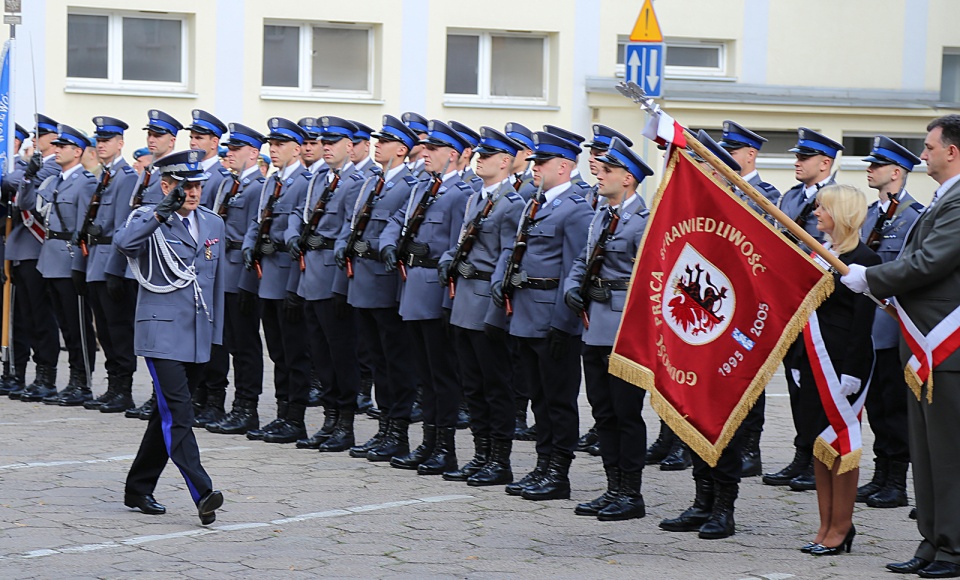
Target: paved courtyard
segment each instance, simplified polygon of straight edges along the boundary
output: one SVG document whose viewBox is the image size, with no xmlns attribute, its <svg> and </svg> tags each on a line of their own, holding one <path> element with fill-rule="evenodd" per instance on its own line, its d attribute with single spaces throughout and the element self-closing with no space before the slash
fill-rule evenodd
<svg viewBox="0 0 960 580">
<path fill-rule="evenodd" d="M 736 508 L 737 534 L 726 540 L 702 541 L 695 534 L 665 533 L 656 526 L 662 518 L 674 516 L 688 506 L 694 493 L 690 472 L 645 471 L 643 489 L 648 516 L 627 522 L 605 523 L 572 514 L 576 503 L 598 496 L 605 484 L 599 458 L 579 454 L 571 469 L 572 500 L 535 503 L 506 495 L 501 487 L 475 488 L 336 454 L 323 454 L 197 430 L 203 462 L 226 501 L 214 526 L 202 527 L 179 472 L 169 464 L 154 495 L 168 510 L 165 516 L 147 516 L 123 507 L 123 481 L 147 423 L 85 410 L 11 401 L 3 396 L 0 409 L 0 578 L 170 578 L 324 577 L 329 578 L 722 578 L 726 579 L 847 578 L 890 578 L 882 564 L 911 557 L 919 536 L 906 508 L 882 510 L 858 506 L 854 517 L 858 531 L 851 555 L 815 558 L 796 549 L 814 536 L 818 523 L 814 493 L 763 486 L 758 477 L 744 480 Z M 765 471 L 781 468 L 792 456 L 792 427 L 782 374 L 768 387 L 767 420 L 762 442 Z M 532 468 L 535 457 L 532 442 L 518 442 L 514 447 L 513 466 L 518 477 Z M 457 439 L 460 462 L 470 459 L 473 446 L 467 431 L 459 431 Z M 377 430 L 375 420 L 357 419 L 357 438 L 364 441 Z M 141 403 L 150 392 L 143 368 L 135 381 L 135 398 Z M 270 386 L 261 406 L 261 419 L 271 420 L 275 408 Z M 308 428 L 312 433 L 323 419 L 320 409 L 309 409 Z M 592 423 L 585 397 L 581 396 L 581 432 Z M 861 480 L 871 476 L 873 454 L 866 451 Z M 650 438 L 656 437 L 656 417 L 645 410 Z M 412 442 L 419 443 L 419 426 L 411 428 Z M 61 383 L 65 380 L 66 361 L 61 359 Z M 99 394 L 103 378 L 101 370 L 95 378 Z M 866 431 L 868 450 L 873 435 Z"/>
</svg>

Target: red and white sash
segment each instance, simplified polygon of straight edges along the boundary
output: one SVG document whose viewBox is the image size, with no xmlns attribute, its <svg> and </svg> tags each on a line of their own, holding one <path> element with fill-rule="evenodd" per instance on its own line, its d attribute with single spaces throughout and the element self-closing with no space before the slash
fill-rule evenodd
<svg viewBox="0 0 960 580">
<path fill-rule="evenodd" d="M 921 397 L 921 386 L 928 384 L 927 395 L 928 402 L 932 402 L 933 377 L 932 370 L 960 348 L 960 306 L 955 309 L 943 319 L 926 335 L 921 332 L 895 298 L 891 298 L 890 302 L 898 312 L 901 331 L 913 356 L 909 360 L 905 369 L 905 376 L 907 383 L 919 401 Z"/>
<path fill-rule="evenodd" d="M 23 223 L 27 230 L 36 238 L 38 242 L 43 243 L 45 236 L 45 231 L 41 223 L 38 222 L 32 212 L 28 210 L 21 210 L 21 215 Z M 16 202 L 16 196 L 13 197 L 12 203 Z"/>
<path fill-rule="evenodd" d="M 840 391 L 840 379 L 831 360 L 822 336 L 817 313 L 813 312 L 803 331 L 804 342 L 822 404 L 830 425 L 817 438 L 814 445 L 814 455 L 831 470 L 836 459 L 840 458 L 839 474 L 859 467 L 862 445 L 861 417 L 869 386 L 869 379 L 852 405 Z"/>
</svg>

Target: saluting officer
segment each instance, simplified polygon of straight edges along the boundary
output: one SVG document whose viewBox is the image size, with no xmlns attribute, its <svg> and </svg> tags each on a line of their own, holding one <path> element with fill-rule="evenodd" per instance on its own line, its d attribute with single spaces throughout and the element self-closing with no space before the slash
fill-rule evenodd
<svg viewBox="0 0 960 580">
<path fill-rule="evenodd" d="M 397 211 L 380 236 L 381 255 L 388 270 L 393 270 L 400 258 L 406 270 L 406 278 L 401 284 L 399 312 L 409 332 L 422 386 L 423 443 L 412 452 L 406 453 L 408 422 L 402 419 L 393 420 L 384 443 L 368 453 L 368 460 L 382 460 L 392 457 L 391 466 L 403 469 L 415 469 L 421 475 L 438 475 L 458 468 L 454 440 L 461 398 L 461 391 L 449 342 L 442 318 L 446 289 L 439 284 L 436 269 L 443 252 L 456 245 L 467 200 L 472 190 L 459 176 L 455 165 L 469 144 L 457 132 L 445 123 L 433 119 L 429 124 L 429 134 L 423 141 L 425 170 L 435 174 L 432 180 L 423 180 L 411 195 L 408 204 Z M 436 181 L 441 180 L 435 197 L 425 195 Z M 418 229 L 410 239 L 411 227 Z M 413 218 L 419 213 L 423 221 Z M 409 244 L 400 244 L 409 237 Z"/>
<path fill-rule="evenodd" d="M 483 180 L 478 177 L 471 165 L 472 160 L 475 150 L 479 143 L 481 136 L 471 128 L 462 123 L 455 121 L 449 121 L 449 126 L 459 134 L 468 144 L 457 163 L 457 168 L 460 173 L 461 179 L 476 191 L 480 191 L 483 187 Z"/>
<path fill-rule="evenodd" d="M 569 471 L 578 437 L 579 419 L 577 401 L 581 375 L 580 360 L 576 353 L 580 346 L 581 322 L 565 305 L 560 287 L 586 243 L 589 224 L 594 212 L 584 198 L 577 193 L 569 179 L 581 149 L 569 140 L 544 132 L 534 134 L 535 152 L 533 156 L 535 183 L 544 191 L 527 203 L 517 237 L 526 236 L 526 251 L 516 273 L 505 279 L 507 264 L 514 261 L 514 247 L 498 265 L 491 288 L 493 300 L 500 307 L 505 306 L 505 299 L 511 297 L 513 315 L 509 323 L 509 333 L 518 338 L 520 355 L 528 374 L 533 411 L 537 424 L 537 463 L 535 469 L 520 480 L 507 486 L 507 493 L 531 500 L 566 499 L 570 496 Z"/>
<path fill-rule="evenodd" d="M 607 491 L 593 501 L 577 504 L 576 515 L 596 516 L 600 521 L 615 521 L 645 517 L 645 507 L 641 491 L 642 471 L 645 464 L 646 426 L 641 414 L 645 392 L 608 372 L 608 362 L 620 323 L 630 278 L 649 214 L 637 190 L 639 183 L 654 172 L 618 136 L 604 144 L 604 153 L 596 158 L 598 186 L 597 191 L 606 201 L 592 218 L 586 245 L 564 282 L 565 302 L 580 317 L 585 311 L 590 325 L 583 331 L 581 352 L 588 399 L 591 406 L 607 483 Z M 591 272 L 596 266 L 594 259 L 599 260 L 599 271 Z M 586 296 L 580 292 L 587 279 Z M 599 135 L 595 124 L 594 135 Z"/>
<path fill-rule="evenodd" d="M 817 221 L 813 214 L 816 204 L 816 194 L 823 187 L 835 183 L 832 170 L 836 156 L 843 150 L 843 146 L 830 138 L 801 126 L 798 130 L 798 143 L 788 151 L 796 153 L 795 174 L 799 183 L 783 194 L 780 200 L 779 207 L 787 216 L 794 220 L 818 241 L 823 241 L 823 235 L 816 227 Z M 797 434 L 794 440 L 795 455 L 791 463 L 776 473 L 765 474 L 762 479 L 766 485 L 789 486 L 794 490 L 799 491 L 815 489 L 812 460 L 813 440 L 806 441 L 801 435 L 800 407 L 798 403 L 799 387 L 793 373 L 799 371 L 785 366 L 793 420 Z M 785 360 L 792 358 L 788 355 Z"/>
<path fill-rule="evenodd" d="M 79 405 L 93 397 L 85 368 L 94 368 L 95 342 L 88 305 L 82 311 L 77 297 L 86 293 L 84 272 L 73 273 L 74 256 L 81 251 L 72 241 L 97 185 L 96 178 L 81 166 L 80 158 L 88 144 L 86 136 L 74 128 L 61 124 L 58 127 L 58 136 L 53 142 L 56 162 L 60 168 L 60 175 L 50 176 L 38 185 L 33 179 L 24 179 L 16 202 L 20 209 L 38 208 L 38 197 L 45 207 L 42 211 L 46 214 L 46 236 L 40 252 L 37 268 L 43 277 L 43 289 L 50 295 L 69 355 L 70 378 L 66 387 L 58 394 L 54 387 L 41 398 L 39 393 L 24 392 L 20 399 L 26 401 L 42 400 L 49 404 Z M 85 347 L 81 338 L 87 339 Z M 88 358 L 84 360 L 85 351 Z"/>
<path fill-rule="evenodd" d="M 211 479 L 200 463 L 199 449 L 192 430 L 193 416 L 191 393 L 200 381 L 204 363 L 209 359 L 212 344 L 221 344 L 224 316 L 223 297 L 224 223 L 215 213 L 200 205 L 202 182 L 207 178 L 200 165 L 204 151 L 190 150 L 166 156 L 155 164 L 163 197 L 157 206 L 145 206 L 135 210 L 115 236 L 115 245 L 129 260 L 142 288 L 137 299 L 135 341 L 137 354 L 144 357 L 157 399 L 157 411 L 151 415 L 139 449 L 126 479 L 124 505 L 150 515 L 164 514 L 166 510 L 152 495 L 169 457 L 178 468 L 197 507 L 201 524 L 208 525 L 216 520 L 215 512 L 223 503 L 222 493 L 213 489 Z"/>
<path fill-rule="evenodd" d="M 583 136 L 573 132 L 554 125 L 543 125 L 543 131 L 561 138 L 569 142 L 578 148 L 578 152 L 582 150 L 581 146 L 585 139 Z M 570 182 L 574 188 L 575 192 L 585 199 L 589 197 L 592 188 L 583 178 L 577 165 L 575 165 L 571 173 Z M 575 164 L 579 163 L 579 155 L 574 161 Z"/>
<path fill-rule="evenodd" d="M 271 164 L 278 168 L 266 181 L 261 190 L 256 221 L 251 222 L 244 239 L 242 254 L 245 268 L 263 273 L 257 290 L 262 303 L 262 327 L 269 355 L 274 364 L 275 390 L 277 401 L 277 419 L 258 430 L 248 431 L 247 438 L 254 440 L 262 439 L 267 442 L 290 442 L 305 436 L 304 414 L 308 400 L 310 366 L 303 301 L 296 293 L 301 271 L 284 250 L 284 234 L 294 209 L 303 205 L 311 175 L 299 161 L 300 147 L 307 135 L 297 123 L 275 116 L 268 121 Z"/>
<path fill-rule="evenodd" d="M 380 236 L 394 214 L 406 205 L 417 182 L 404 161 L 418 141 L 415 133 L 396 117 L 384 115 L 381 131 L 372 135 L 376 138 L 375 159 L 382 169 L 380 173 L 366 180 L 353 207 L 347 207 L 349 227 L 342 229 L 336 245 L 336 259 L 349 267 L 353 274 L 348 283 L 348 301 L 357 315 L 358 339 L 369 347 L 376 381 L 376 401 L 380 410 L 378 432 L 366 442 L 350 449 L 351 457 L 366 458 L 369 451 L 378 446 L 386 436 L 391 422 L 409 422 L 416 391 L 416 380 L 409 337 L 398 311 L 398 288 L 399 276 L 380 259 Z"/>
<path fill-rule="evenodd" d="M 598 158 L 606 153 L 613 138 L 619 138 L 628 148 L 633 146 L 633 141 L 621 133 L 607 126 L 598 124 L 592 124 L 593 140 L 589 142 L 584 143 L 582 147 L 589 151 L 588 163 L 591 174 L 595 177 L 597 176 L 600 168 Z M 596 193 L 600 186 L 596 183 L 591 189 L 589 195 L 585 197 L 595 210 L 600 200 L 600 196 Z M 644 203 L 641 197 L 640 202 Z"/>
<path fill-rule="evenodd" d="M 418 143 L 409 151 L 407 165 L 414 177 L 419 179 L 424 170 L 424 161 L 421 157 L 425 147 L 421 142 L 427 138 L 429 131 L 429 122 L 425 117 L 414 112 L 405 112 L 401 117 L 403 123 L 417 135 Z"/>
<path fill-rule="evenodd" d="M 124 132 L 129 127 L 123 120 L 104 116 L 93 117 L 97 154 L 103 169 L 97 187 L 100 196 L 99 203 L 88 210 L 92 219 L 88 226 L 83 215 L 73 244 L 76 248 L 81 242 L 86 244 L 89 254 L 85 259 L 82 252 L 75 250 L 73 268 L 82 272 L 85 266 L 89 300 L 99 334 L 98 339 L 104 353 L 107 376 L 107 390 L 99 397 L 84 403 L 85 408 L 106 413 L 123 412 L 135 406 L 132 396 L 132 380 L 138 364 L 134 348 L 135 307 L 137 294 L 137 282 L 106 274 L 107 267 L 117 254 L 113 241 L 114 234 L 125 222 L 130 210 L 129 199 L 137 179 L 136 171 L 123 159 Z"/>
<path fill-rule="evenodd" d="M 200 203 L 209 209 L 212 209 L 216 193 L 221 183 L 226 179 L 232 178 L 230 172 L 221 165 L 219 153 L 220 140 L 227 129 L 223 122 L 213 115 L 200 109 L 193 109 L 192 114 L 192 124 L 186 128 L 190 133 L 190 148 L 194 150 L 201 150 L 205 152 L 205 156 L 201 163 L 203 170 L 210 176 L 203 185 L 203 198 Z"/>
<path fill-rule="evenodd" d="M 455 471 L 444 473 L 444 480 L 465 481 L 472 486 L 503 485 L 513 481 L 510 458 L 514 428 L 514 407 L 505 313 L 494 306 L 490 298 L 490 283 L 497 264 L 512 244 L 524 203 L 508 179 L 514 158 L 521 146 L 495 129 L 482 127 L 478 149 L 477 173 L 483 181 L 483 187 L 468 200 L 457 245 L 444 254 L 438 267 L 440 286 L 447 286 L 451 278 L 455 280 L 455 292 L 450 321 L 475 450 L 474 458 Z"/>
<path fill-rule="evenodd" d="M 258 281 L 255 273 L 243 267 L 242 246 L 249 225 L 256 222 L 259 202 L 265 180 L 258 168 L 259 151 L 267 139 L 254 129 L 238 123 L 229 123 L 229 137 L 226 141 L 228 165 L 235 177 L 222 181 L 214 197 L 213 211 L 224 220 L 225 234 L 223 253 L 225 257 L 224 270 L 225 311 L 223 344 L 214 346 L 204 374 L 209 378 L 213 372 L 220 378 L 207 383 L 227 385 L 231 356 L 233 361 L 235 393 L 231 410 L 219 422 L 208 422 L 206 429 L 214 433 L 242 434 L 259 428 L 258 402 L 263 388 L 263 353 L 260 335 L 260 302 L 257 295 Z"/>
<path fill-rule="evenodd" d="M 173 117 L 162 111 L 152 108 L 148 113 L 148 124 L 143 128 L 147 133 L 147 147 L 152 157 L 151 166 L 155 166 L 161 158 L 174 152 L 178 132 L 184 129 L 182 124 Z M 134 209 L 142 204 L 157 204 L 162 198 L 162 194 L 159 184 L 159 175 L 154 171 L 149 171 L 149 167 L 143 172 L 134 192 L 131 202 Z M 149 182 L 145 182 L 149 176 Z"/>
<path fill-rule="evenodd" d="M 13 319 L 14 327 L 14 364 L 17 380 L 8 393 L 10 399 L 19 399 L 26 391 L 35 401 L 56 392 L 56 369 L 59 353 L 58 325 L 53 313 L 53 307 L 37 265 L 45 233 L 42 215 L 35 205 L 14 212 L 14 227 L 5 242 L 5 259 L 10 260 L 15 294 Z M 52 143 L 57 137 L 57 122 L 43 114 L 36 114 L 34 145 L 35 149 L 32 158 L 5 178 L 4 182 L 15 184 L 18 190 L 14 199 L 18 198 L 28 180 L 34 188 L 61 170 L 55 159 L 55 148 Z M 25 375 L 32 348 L 36 373 L 34 382 L 28 387 L 25 382 Z"/>
<path fill-rule="evenodd" d="M 350 156 L 350 161 L 354 164 L 355 170 L 364 177 L 368 177 L 374 165 L 370 155 L 370 142 L 371 136 L 374 131 L 371 127 L 357 121 L 351 121 L 356 128 L 352 139 L 353 147 Z"/>
<path fill-rule="evenodd" d="M 353 423 L 359 388 L 359 380 L 354 312 L 347 302 L 347 281 L 345 272 L 337 267 L 334 257 L 334 245 L 346 221 L 347 208 L 354 204 L 363 180 L 350 159 L 356 127 L 351 121 L 337 117 L 325 116 L 320 119 L 320 141 L 325 162 L 332 169 L 321 178 L 312 178 L 305 198 L 288 221 L 285 237 L 287 250 L 295 264 L 302 263 L 304 268 L 295 292 L 306 301 L 306 329 L 315 371 L 324 387 L 320 397 L 325 419 L 323 427 L 308 440 L 305 432 L 297 438 L 299 448 L 320 448 L 324 451 L 345 451 L 354 445 Z M 336 441 L 330 441 L 339 427 Z"/>
<path fill-rule="evenodd" d="M 871 507 L 888 508 L 907 506 L 906 477 L 910 461 L 907 431 L 907 411 L 904 402 L 906 384 L 898 351 L 901 332 L 895 319 L 878 312 L 874 318 L 872 334 L 875 352 L 875 365 L 865 406 L 875 438 L 873 448 L 875 456 L 875 471 L 871 481 L 858 489 L 857 500 Z M 920 161 L 918 157 L 900 144 L 885 136 L 874 137 L 871 153 L 863 160 L 871 164 L 867 167 L 867 181 L 870 187 L 877 190 L 879 199 L 870 205 L 861 233 L 862 238 L 886 263 L 895 260 L 899 255 L 908 233 L 923 211 L 923 206 L 908 194 L 905 187 L 908 175 Z"/>
</svg>

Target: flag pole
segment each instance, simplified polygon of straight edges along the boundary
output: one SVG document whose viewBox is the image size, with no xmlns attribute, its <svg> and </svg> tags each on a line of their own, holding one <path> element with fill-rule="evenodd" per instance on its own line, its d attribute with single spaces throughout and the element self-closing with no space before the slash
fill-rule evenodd
<svg viewBox="0 0 960 580">
<path fill-rule="evenodd" d="M 6 71 L 7 77 L 7 102 L 6 121 L 0 129 L 4 131 L 4 137 L 6 149 L 6 162 L 3 168 L 4 176 L 10 176 L 14 166 L 14 153 L 15 131 L 13 82 L 14 64 L 14 51 L 16 32 L 16 24 L 11 21 L 9 42 L 5 57 L 7 61 Z M 12 262 L 8 259 L 3 262 L 4 280 L 2 294 L 2 329 L 0 329 L 0 360 L 7 365 L 10 374 L 15 375 L 14 363 L 12 359 L 11 342 Z M 12 196 L 7 202 L 5 225 L 4 223 L 5 239 L 9 241 L 13 226 L 13 208 Z"/>
</svg>

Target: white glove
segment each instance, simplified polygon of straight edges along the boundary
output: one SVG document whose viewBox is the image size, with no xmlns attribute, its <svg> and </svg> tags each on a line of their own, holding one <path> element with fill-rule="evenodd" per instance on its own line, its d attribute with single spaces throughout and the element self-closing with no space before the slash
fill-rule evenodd
<svg viewBox="0 0 960 580">
<path fill-rule="evenodd" d="M 850 264 L 848 274 L 841 276 L 840 281 L 855 293 L 866 293 L 870 291 L 867 283 L 865 271 L 867 267 L 857 264 Z"/>
<path fill-rule="evenodd" d="M 861 384 L 861 379 L 849 375 L 843 374 L 840 377 L 840 394 L 846 397 L 855 394 L 860 390 Z"/>
</svg>

